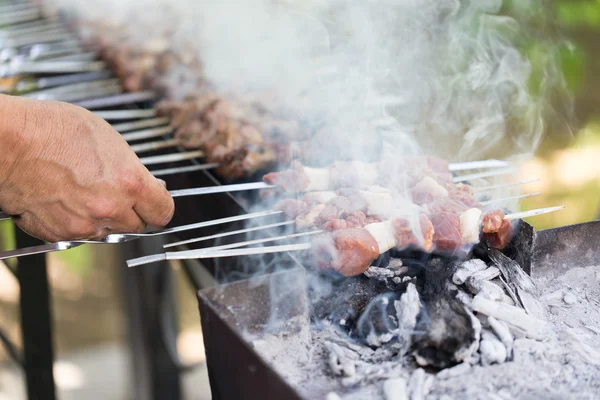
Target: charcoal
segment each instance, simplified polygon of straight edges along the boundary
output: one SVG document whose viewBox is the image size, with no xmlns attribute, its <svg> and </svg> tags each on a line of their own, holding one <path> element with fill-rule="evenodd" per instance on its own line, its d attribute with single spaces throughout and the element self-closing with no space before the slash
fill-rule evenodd
<svg viewBox="0 0 600 400">
<path fill-rule="evenodd" d="M 491 248 L 488 251 L 488 257 L 501 272 L 507 282 L 519 289 L 532 293 L 535 289 L 535 285 L 529 275 L 527 275 L 518 263 L 507 256 L 497 249 Z"/>
<path fill-rule="evenodd" d="M 447 284 L 457 267 L 457 263 L 447 259 L 435 258 L 429 264 L 424 276 L 425 284 L 421 294 L 426 309 L 422 314 L 417 324 L 414 340 L 414 354 L 417 361 L 420 365 L 425 365 L 440 369 L 449 367 L 463 361 L 466 349 L 470 349 L 478 339 L 478 333 L 474 327 L 472 319 L 462 303 L 457 297 L 455 291 L 450 291 Z"/>
<path fill-rule="evenodd" d="M 316 300 L 312 306 L 313 310 L 312 314 L 314 319 L 319 320 L 327 319 L 334 324 L 342 327 L 349 331 L 355 324 L 357 320 L 372 299 L 381 294 L 390 291 L 385 283 L 370 279 L 364 276 L 344 278 L 334 283 L 332 289 L 329 295 Z"/>
<path fill-rule="evenodd" d="M 371 301 L 361 314 L 352 330 L 352 335 L 367 342 L 370 346 L 379 346 L 390 341 L 393 337 L 395 332 L 398 328 L 398 321 L 396 315 L 396 310 L 394 306 L 394 302 L 400 299 L 400 293 L 394 292 L 387 292 L 376 297 Z"/>
<path fill-rule="evenodd" d="M 509 258 L 513 260 L 529 275 L 531 275 L 531 266 L 532 262 L 535 236 L 535 232 L 533 226 L 522 220 L 521 219 L 516 227 L 514 235 L 509 244 L 502 252 Z"/>
</svg>

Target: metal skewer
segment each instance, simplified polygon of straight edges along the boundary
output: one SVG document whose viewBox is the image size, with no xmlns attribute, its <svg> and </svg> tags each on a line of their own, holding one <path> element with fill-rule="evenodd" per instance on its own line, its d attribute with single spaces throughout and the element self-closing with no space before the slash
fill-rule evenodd
<svg viewBox="0 0 600 400">
<path fill-rule="evenodd" d="M 171 168 L 164 169 L 152 171 L 149 171 L 156 177 L 163 176 L 181 173 L 198 171 L 211 169 L 215 168 L 220 165 L 216 163 L 210 163 L 208 164 L 204 164 L 188 166 Z"/>
<path fill-rule="evenodd" d="M 176 139 L 171 139 L 167 140 L 162 140 L 153 142 L 143 143 L 135 145 L 130 146 L 133 151 L 137 154 L 139 154 L 156 150 L 177 147 L 180 143 L 180 141 Z"/>
<path fill-rule="evenodd" d="M 452 172 L 474 169 L 495 168 L 505 167 L 509 166 L 509 163 L 504 161 L 491 159 L 492 160 L 475 161 L 469 162 L 455 163 L 449 164 L 449 171 Z"/>
<path fill-rule="evenodd" d="M 291 251 L 304 250 L 311 248 L 311 243 L 304 243 L 292 245 L 237 249 L 233 250 L 228 250 L 234 248 L 254 244 L 263 243 L 271 241 L 288 239 L 292 237 L 297 237 L 297 234 L 280 237 L 254 240 L 232 244 L 196 250 L 189 250 L 178 252 L 170 252 L 142 257 L 137 258 L 127 261 L 128 266 L 132 267 L 165 260 L 198 259 L 208 258 L 231 257 L 235 256 L 269 254 L 274 253 Z M 548 213 L 562 209 L 565 206 L 560 206 L 541 209 L 531 210 L 519 213 L 506 214 L 504 219 L 509 220 L 523 218 Z M 313 234 L 323 232 L 321 231 L 313 231 L 307 234 Z"/>
<path fill-rule="evenodd" d="M 38 19 L 41 16 L 39 8 L 35 8 L 22 10 L 18 10 L 8 13 L 2 13 L 0 16 L 0 26 L 5 25 L 14 25 L 20 23 Z"/>
<path fill-rule="evenodd" d="M 121 133 L 138 129 L 146 128 L 150 128 L 169 124 L 170 120 L 166 117 L 160 117 L 158 118 L 151 118 L 137 121 L 115 124 L 113 126 L 114 129 Z"/>
<path fill-rule="evenodd" d="M 120 88 L 120 83 L 119 79 L 111 79 L 74 83 L 36 91 L 22 95 L 24 97 L 48 100 L 61 100 L 70 96 L 77 95 L 77 92 L 80 92 L 79 95 L 83 94 L 88 96 L 92 93 L 96 93 L 100 89 L 114 88 L 115 86 Z"/>
<path fill-rule="evenodd" d="M 262 212 L 253 213 L 207 221 L 169 228 L 154 232 L 137 234 L 112 234 L 105 237 L 100 240 L 87 240 L 65 241 L 4 252 L 0 252 L 0 260 L 2 260 L 35 254 L 39 254 L 60 251 L 70 249 L 85 244 L 111 244 L 128 242 L 139 238 L 165 235 L 180 232 L 234 222 L 273 215 L 282 213 L 278 211 L 264 211 Z"/>
<path fill-rule="evenodd" d="M 143 110 L 101 110 L 93 111 L 96 115 L 106 120 L 124 120 L 140 118 L 145 118 L 154 117 L 158 114 L 155 109 L 145 109 Z"/>
<path fill-rule="evenodd" d="M 542 194 L 541 192 L 536 192 L 534 193 L 517 195 L 513 196 L 503 197 L 505 198 L 493 199 L 489 200 L 480 202 L 481 205 L 484 206 L 495 203 L 521 199 L 538 196 Z"/>
<path fill-rule="evenodd" d="M 255 244 L 267 243 L 269 242 L 287 240 L 295 238 L 310 236 L 324 232 L 321 230 L 314 230 L 314 231 L 292 234 L 275 237 L 265 238 L 230 244 L 195 250 L 189 250 L 178 252 L 173 252 L 167 253 L 167 260 L 175 260 L 188 259 L 191 257 L 196 258 L 200 255 L 213 253 L 217 251 L 242 247 Z M 163 260 L 166 254 L 162 253 L 138 258 L 128 261 L 128 266 L 132 267 L 155 262 Z"/>
<path fill-rule="evenodd" d="M 513 213 L 505 215 L 504 219 L 507 220 L 523 219 L 526 218 L 545 214 L 561 210 L 565 208 L 565 206 L 557 206 L 553 207 L 550 207 L 531 210 L 520 212 Z"/>
<path fill-rule="evenodd" d="M 163 248 L 168 248 L 180 246 L 195 243 L 212 239 L 220 238 L 234 235 L 247 233 L 256 231 L 261 230 L 265 230 L 277 227 L 293 225 L 297 222 L 294 220 L 282 222 L 271 224 L 250 228 L 243 229 L 211 235 L 172 243 L 164 245 Z"/>
<path fill-rule="evenodd" d="M 88 109 L 94 109 L 112 107 L 137 103 L 140 102 L 151 101 L 156 100 L 157 97 L 155 93 L 151 91 L 144 91 L 140 92 L 132 92 L 119 95 L 81 101 L 73 104 Z"/>
<path fill-rule="evenodd" d="M 67 61 L 59 62 L 61 61 L 54 62 L 50 61 L 38 62 L 34 62 L 24 61 L 26 62 L 14 63 L 0 67 L 0 77 L 8 77 L 23 74 L 39 74 L 62 73 L 92 72 L 104 70 L 106 67 L 105 63 L 101 61 L 87 62 Z"/>
<path fill-rule="evenodd" d="M 186 255 L 186 259 L 218 258 L 225 257 L 233 257 L 247 255 L 257 255 L 306 250 L 311 248 L 311 243 L 303 243 L 298 244 L 275 246 L 227 250 L 221 250 L 209 252 L 198 252 L 198 254 L 191 254 Z M 175 259 L 181 259 L 181 255 L 177 256 L 173 255 L 178 253 L 165 253 L 155 256 L 147 256 L 152 258 L 151 262 Z M 128 267 L 134 267 L 138 265 L 142 265 L 147 263 L 144 257 L 143 257 L 127 261 Z"/>
<path fill-rule="evenodd" d="M 10 4 L 0 5 L 0 13 L 5 14 L 3 13 L 8 13 L 27 10 L 28 9 L 38 9 L 38 6 L 30 3 L 28 2 L 20 2 L 22 3 L 18 3 Z"/>
<path fill-rule="evenodd" d="M 59 55 L 50 57 L 46 57 L 43 59 L 50 61 L 58 62 L 59 61 L 71 61 L 88 62 L 92 62 L 98 58 L 98 54 L 94 51 L 89 51 L 91 52 L 86 52 L 82 53 L 78 52 L 74 54 Z"/>
<path fill-rule="evenodd" d="M 108 71 L 100 71 L 96 72 L 72 74 L 52 77 L 46 77 L 33 81 L 24 80 L 17 83 L 16 86 L 16 91 L 19 93 L 45 89 L 60 86 L 91 81 L 108 79 L 112 76 L 112 72 Z"/>
<path fill-rule="evenodd" d="M 57 42 L 68 40 L 74 36 L 63 30 L 58 30 L 53 32 L 51 31 L 46 34 L 41 33 L 34 35 L 7 39 L 0 41 L 0 45 L 4 48 L 8 47 L 17 48 L 35 44 L 39 44 Z"/>
<path fill-rule="evenodd" d="M 485 178 L 509 174 L 519 171 L 519 167 L 512 167 L 508 168 L 504 168 L 496 170 L 488 171 L 477 173 L 454 177 L 453 180 L 454 183 L 458 183 L 472 180 Z"/>
<path fill-rule="evenodd" d="M 131 142 L 139 140 L 153 138 L 163 136 L 171 133 L 173 129 L 169 126 L 165 126 L 161 127 L 141 130 L 137 131 L 133 131 L 122 135 L 122 138 L 128 142 Z"/>
<path fill-rule="evenodd" d="M 170 191 L 171 196 L 175 198 L 180 197 L 211 194 L 243 191 L 265 189 L 274 187 L 274 185 L 270 185 L 262 182 L 258 182 L 254 183 L 234 184 L 228 185 L 212 186 L 206 187 L 189 189 L 185 189 Z"/>
<path fill-rule="evenodd" d="M 140 158 L 140 161 L 146 166 L 166 163 L 183 161 L 193 159 L 199 158 L 204 156 L 204 151 L 190 151 L 188 152 L 160 155 Z"/>
<path fill-rule="evenodd" d="M 64 27 L 63 25 L 57 22 L 49 21 L 44 20 L 42 23 L 34 25 L 22 27 L 16 27 L 12 29 L 0 30 L 0 39 L 8 39 L 16 37 L 30 35 L 55 29 Z M 0 9 L 0 14 L 3 13 Z"/>
</svg>

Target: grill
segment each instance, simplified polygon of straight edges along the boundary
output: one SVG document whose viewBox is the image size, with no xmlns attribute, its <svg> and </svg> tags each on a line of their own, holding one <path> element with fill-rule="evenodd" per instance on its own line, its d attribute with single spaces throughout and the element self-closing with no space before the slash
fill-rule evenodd
<svg viewBox="0 0 600 400">
<path fill-rule="evenodd" d="M 306 288 L 310 286 L 304 269 L 300 268 L 203 290 L 198 293 L 213 399 L 239 399 L 250 393 L 257 397 L 269 399 L 338 398 L 326 396 L 327 392 L 316 392 L 312 395 L 304 393 L 285 376 L 291 373 L 265 357 L 256 348 L 254 341 L 268 335 L 280 335 L 290 337 L 301 334 L 301 324 L 290 324 L 267 329 L 271 324 L 271 310 L 277 309 L 282 321 L 301 321 L 308 323 L 319 311 Z M 593 240 L 600 232 L 600 221 L 580 224 L 535 232 L 532 227 L 525 224 L 507 254 L 519 254 L 519 259 L 534 279 L 552 279 L 573 269 L 600 265 L 600 252 Z M 274 295 L 279 287 L 289 288 L 284 298 Z M 356 284 L 368 291 L 367 282 L 357 280 Z M 315 370 L 315 379 L 322 374 L 322 370 Z M 540 295 L 544 296 L 549 294 L 543 287 Z M 333 311 L 336 305 L 329 305 L 328 313 Z M 298 356 L 291 349 L 290 357 Z M 326 368 L 324 361 L 320 366 Z"/>
<path fill-rule="evenodd" d="M 62 21 L 41 19 L 38 7 L 15 3 L 4 23 L 20 24 L 13 37 L 8 38 L 0 55 L 5 62 L 0 68 L 0 77 L 28 76 L 6 90 L 33 98 L 67 101 L 88 109 L 110 122 L 156 176 L 166 180 L 170 191 L 178 195 L 176 213 L 169 227 L 157 237 L 138 240 L 138 236 L 116 235 L 95 244 L 124 243 L 124 259 L 134 259 L 163 252 L 160 248 L 167 243 L 162 234 L 176 235 L 180 249 L 199 249 L 232 242 L 231 238 L 224 239 L 221 234 L 245 229 L 246 220 L 234 216 L 249 215 L 251 206 L 257 199 L 257 192 L 244 190 L 265 187 L 261 184 L 252 186 L 266 170 L 239 181 L 223 190 L 223 181 L 210 171 L 218 165 L 202 163 L 203 152 L 182 149 L 172 138 L 168 119 L 158 116 L 154 107 L 159 95 L 151 91 L 125 92 L 105 63 L 96 59 L 96 53 L 80 45 L 75 36 L 62 27 Z M 265 334 L 297 334 L 296 327 L 286 322 L 302 319 L 309 321 L 336 314 L 336 302 L 315 304 L 307 290 L 309 278 L 294 254 L 284 252 L 279 255 L 264 254 L 256 262 L 256 269 L 244 258 L 203 258 L 202 264 L 221 282 L 233 277 L 244 278 L 260 271 L 262 276 L 199 291 L 198 295 L 213 399 L 240 399 L 252 393 L 254 397 L 295 399 L 308 398 L 274 366 L 254 349 L 248 337 L 255 339 Z M 173 297 L 164 284 L 169 281 L 166 257 L 152 258 L 163 263 L 125 271 L 132 342 L 135 354 L 136 387 L 148 388 L 156 399 L 179 397 L 179 372 L 187 368 L 179 363 L 173 347 L 173 332 L 165 330 L 164 307 Z M 18 250 L 0 254 L 0 259 L 32 254 L 19 268 L 18 274 L 22 289 L 23 335 L 25 345 L 24 358 L 30 398 L 48 398 L 54 391 L 51 377 L 52 355 L 47 279 L 42 253 L 67 250 L 88 242 L 69 242 L 45 245 L 18 232 Z M 536 232 L 522 221 L 518 233 L 503 253 L 534 278 L 559 274 L 569 268 L 599 265 L 600 255 L 594 240 L 600 232 L 600 223 L 590 223 Z M 368 302 L 381 293 L 373 291 L 372 280 L 361 277 L 348 280 L 354 291 L 368 293 Z M 500 163 L 499 169 L 456 177 L 455 183 L 514 172 Z M 184 269 L 198 290 L 203 286 L 194 261 L 185 260 Z M 277 321 L 285 324 L 272 328 L 273 310 L 277 310 Z M 187 192 L 191 187 L 193 194 L 206 194 L 200 203 Z M 284 284 L 288 291 L 276 298 L 277 288 Z M 265 224 L 280 222 L 266 213 Z M 206 239 L 199 243 L 197 228 L 201 228 Z M 148 398 L 145 389 L 136 394 L 140 398 Z M 43 349 L 42 353 L 35 353 L 32 348 Z M 0 219 L 10 217 L 0 212 Z"/>
</svg>

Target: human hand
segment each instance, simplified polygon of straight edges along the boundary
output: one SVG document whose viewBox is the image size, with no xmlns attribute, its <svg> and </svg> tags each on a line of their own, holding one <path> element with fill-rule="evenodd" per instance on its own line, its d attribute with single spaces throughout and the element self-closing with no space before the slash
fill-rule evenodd
<svg viewBox="0 0 600 400">
<path fill-rule="evenodd" d="M 12 216 L 18 226 L 31 235 L 51 242 L 66 240 L 97 238 L 112 233 L 134 233 L 143 231 L 147 225 L 163 226 L 169 223 L 174 211 L 174 203 L 163 182 L 153 177 L 117 132 L 106 122 L 87 110 L 65 103 L 34 100 L 0 95 L 0 208 Z"/>
</svg>

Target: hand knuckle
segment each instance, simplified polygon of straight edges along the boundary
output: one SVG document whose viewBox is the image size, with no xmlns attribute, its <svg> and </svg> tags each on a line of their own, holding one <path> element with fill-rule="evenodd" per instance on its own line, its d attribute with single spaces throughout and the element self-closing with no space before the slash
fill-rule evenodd
<svg viewBox="0 0 600 400">
<path fill-rule="evenodd" d="M 140 174 L 135 171 L 130 170 L 126 170 L 121 172 L 118 179 L 120 188 L 121 189 L 128 193 L 137 193 L 141 191 L 143 187 L 143 178 Z"/>
<path fill-rule="evenodd" d="M 96 219 L 105 220 L 114 220 L 118 218 L 120 211 L 120 205 L 117 201 L 109 199 L 105 199 L 103 200 L 99 200 L 93 204 L 92 209 L 92 217 Z"/>
</svg>

